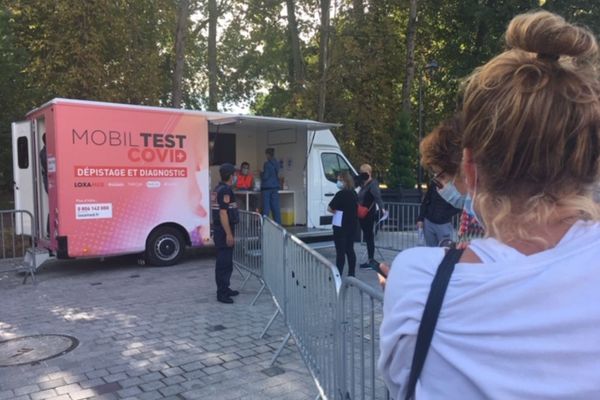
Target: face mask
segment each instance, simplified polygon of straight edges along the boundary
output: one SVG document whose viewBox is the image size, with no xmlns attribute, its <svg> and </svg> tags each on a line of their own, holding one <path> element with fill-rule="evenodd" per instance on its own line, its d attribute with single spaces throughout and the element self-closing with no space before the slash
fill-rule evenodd
<svg viewBox="0 0 600 400">
<path fill-rule="evenodd" d="M 241 172 L 242 172 L 243 175 L 247 175 L 249 170 L 247 169 L 249 168 L 242 168 Z"/>
<path fill-rule="evenodd" d="M 359 178 L 361 182 L 366 182 L 369 178 L 369 174 L 365 172 L 361 172 L 359 175 Z"/>
<path fill-rule="evenodd" d="M 336 183 L 337 188 L 340 190 L 344 189 L 344 182 L 338 180 Z"/>
<path fill-rule="evenodd" d="M 473 197 L 469 194 L 468 193 L 465 199 L 464 209 L 467 213 L 468 215 L 472 217 L 484 228 L 485 228 L 482 218 L 478 215 L 474 208 L 473 204 L 474 202 L 473 200 L 476 194 L 477 190 L 477 173 L 475 173 L 475 187 Z"/>
<path fill-rule="evenodd" d="M 465 196 L 460 193 L 455 186 L 453 181 L 446 184 L 442 187 L 443 188 L 438 190 L 438 192 L 443 199 L 447 202 L 454 207 L 458 209 L 462 209 L 465 204 Z"/>
</svg>

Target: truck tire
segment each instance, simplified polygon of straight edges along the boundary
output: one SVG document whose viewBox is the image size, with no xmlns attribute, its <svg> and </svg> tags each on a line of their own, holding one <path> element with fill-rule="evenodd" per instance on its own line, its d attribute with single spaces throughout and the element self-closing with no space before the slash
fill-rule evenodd
<svg viewBox="0 0 600 400">
<path fill-rule="evenodd" d="M 145 254 L 147 262 L 152 265 L 159 266 L 169 266 L 177 264 L 183 255 L 185 250 L 186 243 L 182 234 L 178 229 L 168 226 L 155 229 L 149 236 L 147 241 Z"/>
</svg>

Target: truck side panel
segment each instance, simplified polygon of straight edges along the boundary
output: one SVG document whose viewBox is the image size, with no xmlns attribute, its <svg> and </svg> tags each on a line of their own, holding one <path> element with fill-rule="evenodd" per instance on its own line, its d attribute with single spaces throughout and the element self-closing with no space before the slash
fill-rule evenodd
<svg viewBox="0 0 600 400">
<path fill-rule="evenodd" d="M 185 229 L 192 245 L 201 245 L 210 239 L 208 147 L 207 120 L 202 116 L 173 112 L 148 111 L 87 104 L 55 104 L 56 144 L 56 183 L 58 191 L 59 236 L 67 238 L 68 257 L 112 255 L 144 251 L 149 233 L 157 226 L 167 223 L 175 224 Z"/>
</svg>

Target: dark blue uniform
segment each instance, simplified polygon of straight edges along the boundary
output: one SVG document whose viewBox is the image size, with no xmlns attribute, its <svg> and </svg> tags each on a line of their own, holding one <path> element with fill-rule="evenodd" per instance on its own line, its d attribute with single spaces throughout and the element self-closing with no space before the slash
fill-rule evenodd
<svg viewBox="0 0 600 400">
<path fill-rule="evenodd" d="M 227 246 L 226 237 L 226 233 L 221 223 L 220 216 L 220 210 L 227 210 L 230 228 L 233 234 L 235 226 L 239 220 L 237 205 L 232 187 L 223 182 L 220 182 L 213 193 L 212 208 L 214 232 L 214 240 L 217 250 L 217 254 L 215 272 L 215 277 L 217 288 L 217 297 L 229 297 L 230 293 L 230 279 L 233 268 L 233 247 Z"/>
</svg>

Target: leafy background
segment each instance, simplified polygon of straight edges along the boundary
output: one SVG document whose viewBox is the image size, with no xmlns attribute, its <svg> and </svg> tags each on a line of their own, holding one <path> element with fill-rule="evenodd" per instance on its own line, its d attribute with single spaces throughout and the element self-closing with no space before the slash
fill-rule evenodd
<svg viewBox="0 0 600 400">
<path fill-rule="evenodd" d="M 463 78 L 503 48 L 503 34 L 510 19 L 520 12 L 541 8 L 557 12 L 570 21 L 586 25 L 596 32 L 600 32 L 600 2 L 583 0 L 334 0 L 200 0 L 0 0 L 0 190 L 6 198 L 12 191 L 10 123 L 24 118 L 26 112 L 55 97 L 60 97 L 163 106 L 178 106 L 192 109 L 247 110 L 253 114 L 316 119 L 343 124 L 334 134 L 355 166 L 367 162 L 373 165 L 377 175 L 392 187 L 414 187 L 417 177 L 417 121 L 419 81 L 423 89 L 424 132 L 455 110 L 457 90 Z M 411 4 L 417 11 L 415 25 L 414 77 L 410 75 L 407 54 L 407 36 Z M 411 89 L 407 92 L 409 109 L 403 109 L 402 87 L 406 76 Z M 434 58 L 439 66 L 434 75 L 425 74 L 424 66 Z M 177 60 L 181 60 L 182 76 L 180 80 L 174 78 Z M 177 36 L 178 23 L 183 27 L 181 36 Z M 179 51 L 175 43 L 183 38 Z"/>
</svg>

